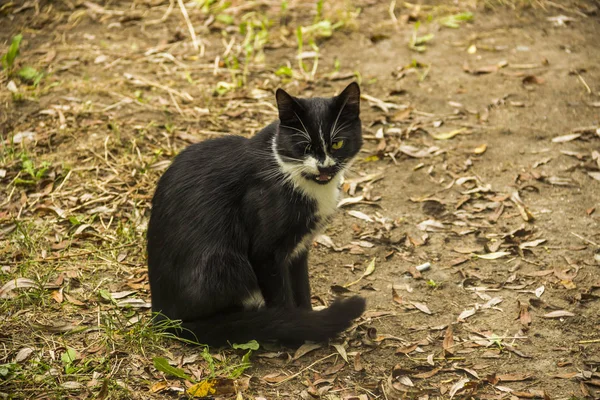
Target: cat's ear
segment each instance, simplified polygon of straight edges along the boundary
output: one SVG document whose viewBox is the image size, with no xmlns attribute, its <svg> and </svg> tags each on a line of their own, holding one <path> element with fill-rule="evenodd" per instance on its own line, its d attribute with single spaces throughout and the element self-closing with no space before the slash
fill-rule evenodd
<svg viewBox="0 0 600 400">
<path fill-rule="evenodd" d="M 276 90 L 276 98 L 280 121 L 285 121 L 294 120 L 295 116 L 295 109 L 298 105 L 295 99 L 284 90 L 280 88 Z"/>
<path fill-rule="evenodd" d="M 352 82 L 337 96 L 337 100 L 339 105 L 344 108 L 340 112 L 349 115 L 353 115 L 358 118 L 360 111 L 360 88 L 356 82 Z"/>
</svg>

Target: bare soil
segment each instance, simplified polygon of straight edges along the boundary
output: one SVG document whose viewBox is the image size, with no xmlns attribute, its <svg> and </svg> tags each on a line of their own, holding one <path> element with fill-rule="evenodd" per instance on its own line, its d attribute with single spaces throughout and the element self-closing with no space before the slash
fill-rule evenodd
<svg viewBox="0 0 600 400">
<path fill-rule="evenodd" d="M 18 32 L 24 37 L 14 68 L 0 74 L 0 286 L 0 396 L 11 398 L 179 398 L 191 382 L 156 369 L 152 359 L 163 356 L 198 382 L 211 376 L 210 361 L 217 364 L 216 376 L 228 385 L 213 396 L 244 399 L 541 398 L 600 398 L 600 53 L 598 49 L 600 5 L 597 1 L 522 1 L 393 3 L 378 1 L 324 2 L 322 15 L 317 15 L 315 2 L 290 2 L 285 13 L 276 1 L 233 2 L 228 9 L 204 11 L 192 3 L 185 5 L 200 45 L 195 49 L 178 1 L 145 0 L 130 2 L 30 2 L 0 4 L 2 55 Z M 197 346 L 187 346 L 151 331 L 144 237 L 155 182 L 177 152 L 195 141 L 226 134 L 252 135 L 276 117 L 273 93 L 278 86 L 300 96 L 331 96 L 353 79 L 361 80 L 365 146 L 344 186 L 345 197 L 356 200 L 342 205 L 334 222 L 314 244 L 310 260 L 315 307 L 327 305 L 336 296 L 357 293 L 367 298 L 369 311 L 342 338 L 304 354 L 267 344 L 251 355 L 251 366 L 233 383 L 228 366 L 239 365 L 244 350 L 211 349 L 210 357 Z M 298 66 L 295 30 L 319 20 L 344 23 L 330 37 L 314 39 L 320 60 L 315 75 Z M 255 43 L 249 57 L 238 24 L 269 19 L 266 44 Z M 17 70 L 28 65 L 45 74 L 38 86 L 18 78 Z M 444 26 L 444 17 L 470 11 L 474 18 L 454 29 Z M 418 36 L 434 34 L 422 53 L 409 48 L 418 21 Z M 292 77 L 274 73 L 288 62 Z M 238 88 L 222 89 L 244 78 Z M 303 51 L 313 51 L 306 36 Z"/>
</svg>

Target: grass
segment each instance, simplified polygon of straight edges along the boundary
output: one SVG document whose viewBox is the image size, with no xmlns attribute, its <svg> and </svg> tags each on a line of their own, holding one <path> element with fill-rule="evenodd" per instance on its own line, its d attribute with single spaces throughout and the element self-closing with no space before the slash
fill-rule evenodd
<svg viewBox="0 0 600 400">
<path fill-rule="evenodd" d="M 297 84 L 302 88 L 327 81 L 336 72 L 352 72 L 338 61 L 324 62 L 327 41 L 358 28 L 363 11 L 348 2 L 318 1 L 310 3 L 284 1 L 273 7 L 251 2 L 197 1 L 197 8 L 185 3 L 210 57 L 201 58 L 193 52 L 185 25 L 175 6 L 170 12 L 168 2 L 146 7 L 142 17 L 132 8 L 103 2 L 104 11 L 70 10 L 50 5 L 40 7 L 39 14 L 48 17 L 49 26 L 31 36 L 14 35 L 3 51 L 2 85 L 18 79 L 20 100 L 0 90 L 0 98 L 7 124 L 0 129 L 0 168 L 6 176 L 0 180 L 0 284 L 26 277 L 36 283 L 33 287 L 12 290 L 0 302 L 0 396 L 65 398 L 89 395 L 99 398 L 123 399 L 182 394 L 190 385 L 218 379 L 239 379 L 252 372 L 254 345 L 218 350 L 176 341 L 167 329 L 177 327 L 177 320 L 153 324 L 148 308 L 118 305 L 124 299 L 150 300 L 145 257 L 145 232 L 154 186 L 174 155 L 192 142 L 230 133 L 251 135 L 276 117 L 269 97 L 274 87 Z M 465 11 L 454 5 L 435 8 L 420 7 L 421 30 L 428 21 L 454 28 L 471 19 Z M 46 66 L 38 59 L 47 56 L 39 38 L 55 26 L 53 20 L 64 24 L 72 35 L 51 43 L 59 49 L 60 58 Z M 432 38 L 415 27 L 411 48 L 423 51 Z M 421 82 L 427 77 L 431 66 L 414 60 L 404 69 L 416 71 Z M 487 2 L 505 6 L 535 6 L 543 1 L 499 1 Z M 27 131 L 36 132 L 35 140 L 15 143 L 14 136 Z M 445 283 L 429 280 L 426 284 L 433 289 L 446 288 Z M 106 55 L 106 63 L 94 63 L 99 55 Z M 159 25 L 143 24 L 166 17 Z M 115 43 L 101 38 L 109 32 Z M 118 293 L 133 292 L 120 299 Z M 365 75 L 365 86 L 373 78 Z M 23 10 L 30 17 L 35 10 Z M 362 80 L 359 70 L 355 79 Z"/>
</svg>

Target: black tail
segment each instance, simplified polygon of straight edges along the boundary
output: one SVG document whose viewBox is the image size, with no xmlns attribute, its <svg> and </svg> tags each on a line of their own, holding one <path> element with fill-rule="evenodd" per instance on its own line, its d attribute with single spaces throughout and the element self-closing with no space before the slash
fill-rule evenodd
<svg viewBox="0 0 600 400">
<path fill-rule="evenodd" d="M 336 301 L 329 307 L 323 310 L 317 311 L 298 309 L 263 308 L 255 310 L 246 310 L 215 316 L 200 320 L 183 322 L 180 329 L 171 330 L 171 332 L 182 338 L 204 344 L 215 346 L 223 345 L 228 343 L 245 343 L 254 339 L 259 341 L 276 340 L 286 344 L 300 344 L 307 340 L 318 342 L 322 342 L 334 337 L 352 325 L 352 320 L 357 318 L 364 312 L 366 303 L 363 298 L 356 296 L 350 298 Z"/>
</svg>

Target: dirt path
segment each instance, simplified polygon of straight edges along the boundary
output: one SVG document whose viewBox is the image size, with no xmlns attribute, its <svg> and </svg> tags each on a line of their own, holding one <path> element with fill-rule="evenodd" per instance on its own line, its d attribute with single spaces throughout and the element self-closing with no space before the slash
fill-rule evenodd
<svg viewBox="0 0 600 400">
<path fill-rule="evenodd" d="M 194 381 L 214 386 L 216 397 L 304 399 L 481 398 L 598 398 L 600 392 L 600 234 L 600 100 L 599 3 L 595 1 L 553 2 L 547 1 L 433 2 L 420 6 L 376 1 L 324 2 L 321 12 L 314 2 L 257 2 L 209 2 L 213 5 L 184 4 L 198 42 L 195 50 L 179 1 L 144 0 L 132 2 L 31 2 L 0 5 L 2 55 L 19 32 L 24 37 L 14 64 L 0 74 L 0 286 L 0 393 L 17 398 L 178 398 Z M 251 135 L 276 117 L 272 91 L 281 86 L 296 94 L 330 96 L 353 79 L 361 81 L 365 147 L 344 187 L 348 201 L 311 251 L 311 273 L 315 306 L 328 304 L 334 296 L 357 292 L 368 299 L 368 312 L 345 336 L 328 346 L 305 345 L 298 351 L 265 345 L 251 355 L 249 369 L 242 357 L 247 350 L 208 351 L 179 344 L 150 329 L 144 239 L 150 200 L 156 181 L 174 155 L 189 143 L 222 134 Z M 303 26 L 303 69 L 299 66 L 296 28 Z M 315 50 L 320 60 L 313 69 Z"/>
</svg>

